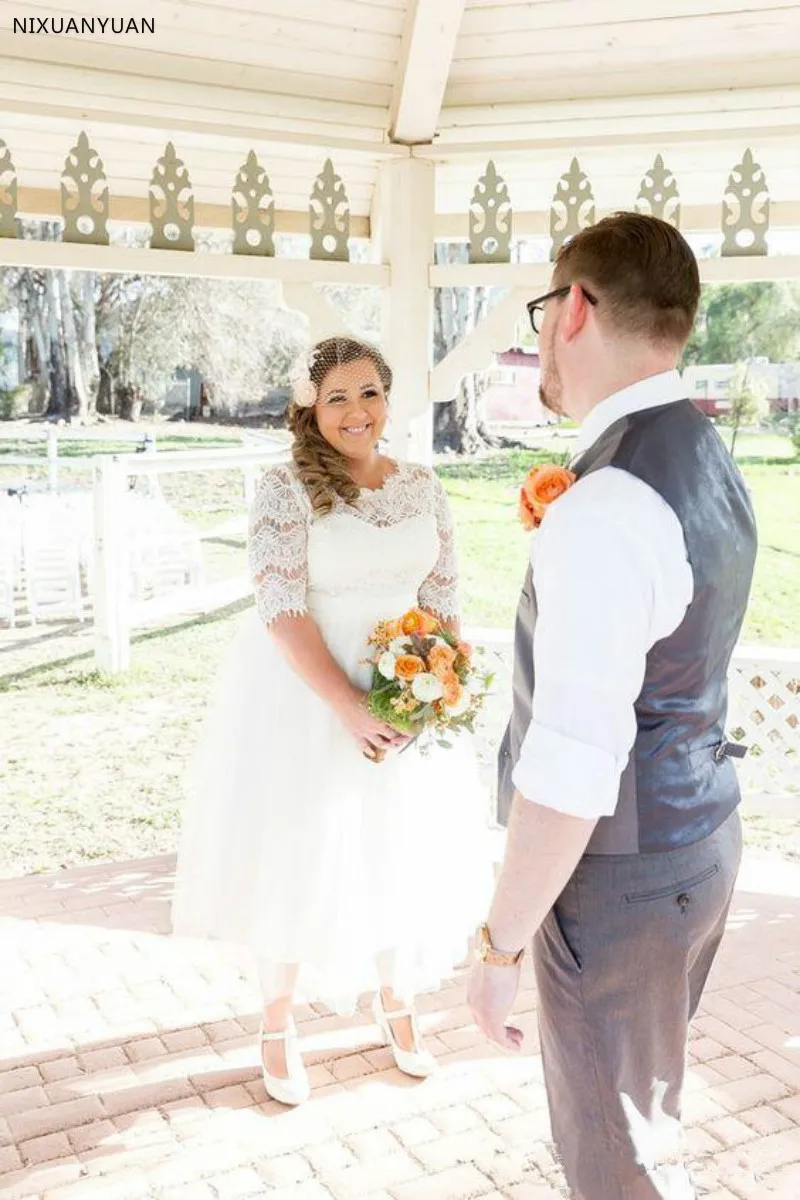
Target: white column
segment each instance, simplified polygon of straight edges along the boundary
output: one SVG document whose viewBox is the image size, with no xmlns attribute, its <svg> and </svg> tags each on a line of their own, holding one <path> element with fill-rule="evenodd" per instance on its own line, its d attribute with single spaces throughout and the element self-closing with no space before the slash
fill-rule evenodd
<svg viewBox="0 0 800 1200">
<path fill-rule="evenodd" d="M 435 166 L 430 161 L 408 158 L 389 161 L 381 165 L 373 221 L 373 227 L 381 261 L 391 268 L 391 283 L 384 293 L 382 344 L 394 374 L 391 402 L 391 419 L 388 433 L 390 453 L 400 460 L 410 459 L 427 463 L 432 461 L 432 412 L 429 399 L 429 381 L 432 347 L 432 295 L 429 284 L 429 268 L 433 261 L 435 204 Z"/>
</svg>

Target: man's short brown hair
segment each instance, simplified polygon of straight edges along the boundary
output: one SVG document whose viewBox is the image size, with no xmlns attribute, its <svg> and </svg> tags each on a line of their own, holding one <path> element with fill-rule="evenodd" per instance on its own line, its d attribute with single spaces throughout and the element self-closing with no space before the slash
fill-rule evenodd
<svg viewBox="0 0 800 1200">
<path fill-rule="evenodd" d="M 691 334 L 700 297 L 699 273 L 695 256 L 682 234 L 668 223 L 652 216 L 623 212 L 610 216 L 583 230 L 562 247 L 556 258 L 554 280 L 556 286 L 582 282 L 598 299 L 598 320 L 605 316 L 621 332 L 649 338 L 657 342 L 683 346 Z"/>
</svg>

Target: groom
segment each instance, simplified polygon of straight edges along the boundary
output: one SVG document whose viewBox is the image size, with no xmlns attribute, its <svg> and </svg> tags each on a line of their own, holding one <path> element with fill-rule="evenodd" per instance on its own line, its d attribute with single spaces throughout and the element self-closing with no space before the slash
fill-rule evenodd
<svg viewBox="0 0 800 1200">
<path fill-rule="evenodd" d="M 687 399 L 676 365 L 692 330 L 700 292 L 696 260 L 680 232 L 656 218 L 619 213 L 579 233 L 557 256 L 550 292 L 527 306 L 539 340 L 542 403 L 581 423 L 572 487 L 552 503 L 536 536 L 517 616 L 513 713 L 500 754 L 499 815 L 508 828 L 505 860 L 470 982 L 470 1001 L 477 1024 L 498 1045 L 519 1049 L 523 1036 L 506 1022 L 517 995 L 522 955 L 532 942 L 544 1069 L 554 1138 L 573 1200 L 688 1200 L 696 1195 L 683 1160 L 680 1114 L 688 1030 L 722 937 L 740 858 L 739 792 L 732 758 L 740 749 L 725 740 L 726 675 L 747 606 L 756 549 L 754 517 L 741 474 L 711 424 Z"/>
</svg>

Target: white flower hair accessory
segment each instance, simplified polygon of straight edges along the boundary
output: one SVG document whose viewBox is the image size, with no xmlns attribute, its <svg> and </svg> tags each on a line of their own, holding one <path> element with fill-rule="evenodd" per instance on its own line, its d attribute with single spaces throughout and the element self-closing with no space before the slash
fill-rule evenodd
<svg viewBox="0 0 800 1200">
<path fill-rule="evenodd" d="M 315 355 L 313 350 L 301 355 L 296 361 L 290 373 L 290 379 L 293 395 L 293 401 L 296 406 L 303 408 L 313 407 L 317 399 L 317 389 L 311 377 L 311 371 L 315 362 Z"/>
</svg>

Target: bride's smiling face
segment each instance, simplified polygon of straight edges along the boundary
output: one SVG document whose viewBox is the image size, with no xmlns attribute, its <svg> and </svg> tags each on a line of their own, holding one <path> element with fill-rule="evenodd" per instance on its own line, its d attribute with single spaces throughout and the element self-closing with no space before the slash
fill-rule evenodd
<svg viewBox="0 0 800 1200">
<path fill-rule="evenodd" d="M 319 388 L 315 409 L 318 428 L 323 437 L 337 450 L 349 459 L 365 459 L 371 457 L 386 425 L 387 415 L 387 396 L 377 368 L 370 358 L 365 357 L 332 368 L 324 377 Z"/>
</svg>

